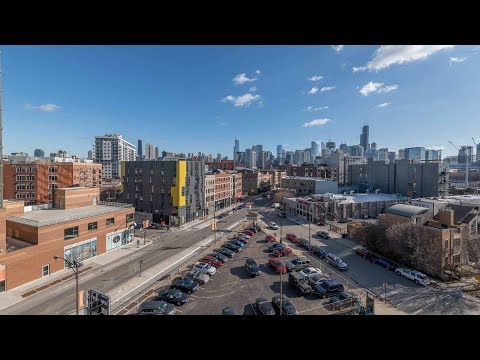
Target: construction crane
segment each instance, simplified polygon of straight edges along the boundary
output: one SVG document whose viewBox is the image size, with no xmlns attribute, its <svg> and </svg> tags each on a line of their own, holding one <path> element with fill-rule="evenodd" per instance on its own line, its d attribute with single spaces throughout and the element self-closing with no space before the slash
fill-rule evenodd
<svg viewBox="0 0 480 360">
<path fill-rule="evenodd" d="M 469 186 L 469 158 L 468 149 L 466 149 L 466 170 L 465 183 L 467 189 Z M 453 146 L 460 152 L 460 149 L 450 141 L 447 141 Z"/>
</svg>

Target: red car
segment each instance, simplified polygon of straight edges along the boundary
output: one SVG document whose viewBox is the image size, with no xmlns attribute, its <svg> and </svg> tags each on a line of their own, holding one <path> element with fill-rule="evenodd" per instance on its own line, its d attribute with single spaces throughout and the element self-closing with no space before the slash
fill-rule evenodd
<svg viewBox="0 0 480 360">
<path fill-rule="evenodd" d="M 288 240 L 294 243 L 298 243 L 299 242 L 299 238 L 296 235 L 292 234 L 287 234 L 286 237 Z"/>
<path fill-rule="evenodd" d="M 253 232 L 249 230 L 245 230 L 244 233 L 250 236 L 254 236 L 254 233 Z"/>
<path fill-rule="evenodd" d="M 217 268 L 221 266 L 224 263 L 219 260 L 211 256 L 206 256 L 199 260 L 199 262 L 209 263 L 208 264 Z"/>
<path fill-rule="evenodd" d="M 362 247 L 360 248 L 355 249 L 355 253 L 360 256 L 368 260 L 373 261 L 376 257 L 372 252 L 365 248 Z"/>
<path fill-rule="evenodd" d="M 287 273 L 286 265 L 285 264 L 282 260 L 275 258 L 271 258 L 270 260 L 269 258 L 269 263 L 278 273 L 282 272 L 283 273 Z"/>
<path fill-rule="evenodd" d="M 265 239 L 266 242 L 275 242 L 276 240 L 276 238 L 275 237 L 271 235 L 267 235 Z"/>
<path fill-rule="evenodd" d="M 284 248 L 276 250 L 273 252 L 273 256 L 278 257 L 291 255 L 292 253 L 292 249 L 287 247 Z"/>
</svg>

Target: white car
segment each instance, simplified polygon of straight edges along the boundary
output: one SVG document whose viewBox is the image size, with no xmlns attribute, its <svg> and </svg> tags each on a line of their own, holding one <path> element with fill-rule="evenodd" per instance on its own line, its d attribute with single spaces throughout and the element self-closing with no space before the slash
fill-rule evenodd
<svg viewBox="0 0 480 360">
<path fill-rule="evenodd" d="M 307 267 L 303 269 L 298 273 L 304 278 L 312 274 L 316 273 L 322 275 L 323 275 L 322 271 L 320 269 L 312 267 Z"/>
<path fill-rule="evenodd" d="M 395 271 L 396 274 L 401 275 L 415 282 L 416 284 L 420 284 L 426 286 L 430 284 L 430 281 L 427 276 L 422 273 L 419 272 L 414 270 L 403 268 L 397 268 Z"/>
<path fill-rule="evenodd" d="M 269 225 L 271 229 L 275 230 L 279 229 L 279 226 L 274 222 L 270 222 Z"/>
<path fill-rule="evenodd" d="M 204 273 L 208 274 L 210 276 L 214 275 L 216 272 L 216 268 L 206 263 L 202 262 L 198 262 L 193 266 L 192 270 L 197 270 Z"/>
</svg>

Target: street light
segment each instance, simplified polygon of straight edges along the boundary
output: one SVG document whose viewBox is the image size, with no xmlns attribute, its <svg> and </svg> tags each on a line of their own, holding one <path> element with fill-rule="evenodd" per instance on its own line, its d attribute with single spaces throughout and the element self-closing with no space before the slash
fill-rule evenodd
<svg viewBox="0 0 480 360">
<path fill-rule="evenodd" d="M 82 266 L 83 264 L 74 259 L 73 262 L 72 262 L 62 257 L 58 256 L 53 256 L 54 260 L 62 259 L 63 260 L 67 263 L 69 268 L 70 268 L 74 271 L 76 284 L 76 315 L 79 315 L 79 282 L 78 277 L 79 273 L 78 268 Z"/>
</svg>

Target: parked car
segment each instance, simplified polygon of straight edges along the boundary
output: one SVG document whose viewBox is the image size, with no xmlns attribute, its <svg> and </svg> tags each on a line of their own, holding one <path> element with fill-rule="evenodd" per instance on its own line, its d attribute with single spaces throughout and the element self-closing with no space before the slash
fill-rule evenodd
<svg viewBox="0 0 480 360">
<path fill-rule="evenodd" d="M 210 278 L 207 274 L 198 270 L 191 270 L 185 274 L 185 276 L 191 278 L 196 281 L 201 285 L 202 285 L 208 282 Z"/>
<path fill-rule="evenodd" d="M 331 238 L 328 232 L 324 231 L 319 231 L 315 234 L 321 238 L 326 239 L 331 239 Z"/>
<path fill-rule="evenodd" d="M 217 259 L 223 263 L 227 262 L 228 261 L 228 257 L 223 254 L 222 254 L 218 252 L 216 252 L 208 254 L 208 256 L 211 256 Z"/>
<path fill-rule="evenodd" d="M 392 262 L 386 259 L 380 258 L 375 258 L 372 262 L 383 267 L 388 270 L 393 271 L 398 268 L 398 266 Z"/>
<path fill-rule="evenodd" d="M 153 300 L 157 301 L 162 300 L 168 303 L 174 304 L 178 306 L 182 305 L 189 301 L 190 297 L 185 293 L 177 289 L 168 289 L 162 293 Z"/>
<path fill-rule="evenodd" d="M 269 225 L 270 228 L 274 230 L 280 229 L 279 228 L 279 226 L 274 222 L 270 222 Z"/>
<path fill-rule="evenodd" d="M 284 212 L 280 212 L 279 214 L 278 212 L 278 216 L 282 218 L 286 218 L 287 216 L 288 215 Z"/>
<path fill-rule="evenodd" d="M 176 308 L 173 304 L 169 304 L 164 301 L 148 301 L 150 302 L 145 302 L 140 305 L 137 312 L 138 315 L 172 315 L 176 312 Z"/>
<path fill-rule="evenodd" d="M 227 248 L 222 247 L 222 248 L 215 249 L 214 251 L 222 254 L 228 257 L 228 258 L 232 258 L 235 253 L 235 252 Z"/>
<path fill-rule="evenodd" d="M 282 303 L 280 306 L 280 295 L 274 295 L 272 299 L 272 304 L 276 312 L 278 313 L 282 312 L 282 314 L 287 315 L 298 315 L 298 312 L 288 298 L 282 297 Z"/>
<path fill-rule="evenodd" d="M 241 248 L 243 248 L 245 245 L 245 243 L 239 240 L 230 240 L 229 243 L 233 244 Z"/>
<path fill-rule="evenodd" d="M 269 301 L 264 298 L 260 297 L 261 298 L 257 298 L 255 302 L 255 306 L 258 311 L 261 315 L 276 315 L 275 311 L 272 305 Z"/>
<path fill-rule="evenodd" d="M 339 218 L 338 223 L 347 223 L 348 222 L 347 219 L 340 219 Z"/>
<path fill-rule="evenodd" d="M 199 262 L 198 262 L 193 266 L 192 270 L 197 270 L 201 272 L 205 273 L 210 276 L 214 275 L 216 272 L 216 268 L 212 266 L 207 263 Z"/>
<path fill-rule="evenodd" d="M 251 236 L 245 233 L 240 233 L 238 234 L 234 237 L 243 238 L 250 239 L 251 237 Z"/>
<path fill-rule="evenodd" d="M 275 243 L 271 245 L 267 248 L 267 252 L 272 252 L 278 249 L 281 249 L 286 247 L 286 245 L 285 244 Z"/>
<path fill-rule="evenodd" d="M 244 233 L 250 236 L 253 236 L 254 234 L 254 232 L 250 230 L 244 230 Z"/>
<path fill-rule="evenodd" d="M 211 256 L 206 256 L 200 259 L 199 258 L 199 262 L 201 262 L 208 263 L 208 264 L 217 268 L 221 266 L 223 263 L 217 259 Z"/>
<path fill-rule="evenodd" d="M 404 276 L 413 281 L 417 284 L 420 284 L 426 286 L 430 284 L 430 281 L 428 277 L 422 273 L 419 272 L 415 270 L 404 268 L 397 268 L 395 271 L 396 274 Z"/>
<path fill-rule="evenodd" d="M 267 235 L 265 239 L 266 242 L 275 242 L 276 240 L 276 238 L 275 237 L 271 235 Z"/>
<path fill-rule="evenodd" d="M 296 288 L 298 292 L 302 295 L 306 295 L 311 293 L 313 291 L 312 290 L 306 279 L 301 275 L 297 272 L 291 272 L 288 279 L 289 283 Z"/>
<path fill-rule="evenodd" d="M 334 266 L 338 269 L 344 271 L 348 269 L 348 265 L 339 257 L 332 253 L 328 253 L 325 259 L 330 264 Z"/>
<path fill-rule="evenodd" d="M 242 237 L 240 238 L 235 237 L 233 238 L 232 239 L 232 240 L 236 240 L 242 242 L 245 246 L 248 242 L 248 239 Z"/>
<path fill-rule="evenodd" d="M 234 311 L 233 307 L 224 307 L 226 308 L 222 309 L 222 315 L 236 315 L 235 310 Z"/>
<path fill-rule="evenodd" d="M 304 268 L 298 272 L 301 276 L 305 278 L 306 277 L 312 274 L 317 273 L 321 275 L 323 275 L 322 271 L 320 269 L 310 266 Z"/>
<path fill-rule="evenodd" d="M 354 250 L 356 254 L 370 261 L 373 261 L 376 257 L 373 253 L 366 248 L 365 247 L 361 247 Z"/>
<path fill-rule="evenodd" d="M 254 233 L 254 234 L 258 231 L 256 227 L 251 227 L 244 229 L 252 232 Z"/>
<path fill-rule="evenodd" d="M 329 297 L 334 295 L 340 292 L 344 291 L 344 289 L 343 285 L 339 282 L 335 280 L 328 280 L 319 283 L 315 285 L 313 289 L 316 294 L 321 298 Z"/>
<path fill-rule="evenodd" d="M 308 283 L 313 287 L 318 284 L 327 280 L 328 280 L 327 278 L 323 276 L 323 274 L 314 272 L 308 275 L 307 278 Z"/>
<path fill-rule="evenodd" d="M 290 242 L 294 243 L 298 243 L 300 240 L 296 235 L 292 234 L 287 234 L 286 237 Z"/>
<path fill-rule="evenodd" d="M 286 262 L 287 271 L 289 272 L 293 271 L 297 271 L 309 266 L 311 265 L 310 260 L 307 259 L 302 257 L 298 257 Z"/>
<path fill-rule="evenodd" d="M 300 237 L 298 244 L 299 245 L 304 248 L 308 250 L 310 247 L 310 243 L 307 239 L 301 238 Z"/>
<path fill-rule="evenodd" d="M 350 292 L 340 292 L 338 293 L 337 293 L 325 302 L 324 301 L 324 305 L 332 304 L 333 308 L 333 310 L 339 310 L 351 307 L 356 305 L 359 300 L 357 296 L 354 293 Z"/>
<path fill-rule="evenodd" d="M 287 247 L 282 247 L 284 248 L 281 248 L 274 250 L 272 255 L 276 257 L 288 256 L 292 254 L 293 252 L 291 248 Z"/>
<path fill-rule="evenodd" d="M 251 258 L 247 258 L 245 261 L 245 267 L 247 271 L 251 277 L 255 277 L 261 274 L 257 264 L 255 260 Z"/>
<path fill-rule="evenodd" d="M 269 259 L 269 263 L 277 272 L 278 273 L 282 272 L 283 273 L 287 273 L 286 265 L 285 264 L 282 260 L 274 258 L 270 258 L 272 259 Z"/>
<path fill-rule="evenodd" d="M 311 248 L 311 251 L 322 259 L 324 259 L 326 257 L 327 253 L 323 248 L 317 245 L 313 245 Z"/>
<path fill-rule="evenodd" d="M 235 253 L 240 252 L 238 251 L 242 248 L 241 247 L 229 242 L 222 244 L 221 246 L 225 248 L 229 249 L 235 252 Z"/>
<path fill-rule="evenodd" d="M 199 285 L 200 284 L 191 278 L 187 277 L 183 278 L 178 278 L 174 280 L 171 286 L 171 288 L 175 288 L 183 291 L 188 294 L 190 294 L 194 292 L 198 289 Z"/>
</svg>

